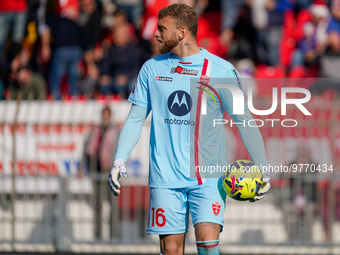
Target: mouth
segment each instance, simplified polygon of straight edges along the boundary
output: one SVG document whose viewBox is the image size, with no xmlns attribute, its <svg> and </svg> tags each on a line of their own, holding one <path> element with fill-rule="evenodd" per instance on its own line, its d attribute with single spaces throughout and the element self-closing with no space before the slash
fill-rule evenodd
<svg viewBox="0 0 340 255">
<path fill-rule="evenodd" d="M 158 39 L 156 39 L 158 42 L 158 46 L 162 45 L 163 43 L 164 42 Z"/>
</svg>

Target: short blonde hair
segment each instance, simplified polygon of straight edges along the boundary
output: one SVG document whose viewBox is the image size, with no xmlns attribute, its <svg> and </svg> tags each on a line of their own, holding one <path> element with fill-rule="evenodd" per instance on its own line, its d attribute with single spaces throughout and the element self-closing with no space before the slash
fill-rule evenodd
<svg viewBox="0 0 340 255">
<path fill-rule="evenodd" d="M 174 18 L 176 21 L 177 28 L 179 28 L 183 26 L 187 27 L 190 33 L 196 38 L 197 36 L 197 29 L 198 25 L 197 18 L 197 13 L 189 6 L 185 4 L 174 4 L 160 10 L 158 14 L 158 18 L 159 20 L 168 16 Z"/>
</svg>

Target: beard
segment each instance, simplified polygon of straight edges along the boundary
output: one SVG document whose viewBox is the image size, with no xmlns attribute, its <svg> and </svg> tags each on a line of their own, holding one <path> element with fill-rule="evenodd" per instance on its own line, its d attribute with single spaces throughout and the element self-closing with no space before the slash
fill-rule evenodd
<svg viewBox="0 0 340 255">
<path fill-rule="evenodd" d="M 174 35 L 174 37 L 165 41 L 163 41 L 163 44 L 158 47 L 159 51 L 161 54 L 165 54 L 169 52 L 179 44 L 179 40 Z"/>
</svg>

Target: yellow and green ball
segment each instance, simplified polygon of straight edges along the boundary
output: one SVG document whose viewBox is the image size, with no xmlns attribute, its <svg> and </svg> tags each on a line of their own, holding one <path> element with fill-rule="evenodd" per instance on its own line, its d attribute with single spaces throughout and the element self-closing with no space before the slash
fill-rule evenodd
<svg viewBox="0 0 340 255">
<path fill-rule="evenodd" d="M 247 160 L 238 160 L 233 162 L 229 165 L 227 170 L 223 176 L 223 187 L 228 196 L 235 200 L 240 201 L 246 201 L 253 198 L 258 191 L 262 188 L 263 184 L 262 178 L 263 176 L 262 172 L 254 162 Z"/>
</svg>

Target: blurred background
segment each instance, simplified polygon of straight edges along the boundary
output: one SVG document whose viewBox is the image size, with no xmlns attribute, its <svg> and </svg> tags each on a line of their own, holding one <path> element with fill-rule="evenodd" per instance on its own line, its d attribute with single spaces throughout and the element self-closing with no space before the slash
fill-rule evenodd
<svg viewBox="0 0 340 255">
<path fill-rule="evenodd" d="M 295 173 L 274 172 L 272 176 L 272 189 L 265 199 L 255 204 L 237 202 L 227 199 L 224 230 L 221 234 L 220 254 L 340 254 L 340 104 L 339 100 L 340 80 L 340 0 L 177 0 L 2 0 L 0 4 L 0 253 L 9 252 L 151 254 L 159 254 L 158 236 L 147 236 L 149 192 L 147 185 L 148 165 L 148 148 L 150 120 L 146 122 L 139 142 L 128 160 L 128 178 L 124 181 L 121 195 L 117 198 L 109 191 L 107 179 L 120 129 L 129 111 L 130 103 L 126 100 L 135 83 L 138 72 L 145 61 L 158 55 L 157 43 L 153 36 L 157 23 L 157 14 L 160 9 L 173 3 L 185 3 L 193 7 L 199 15 L 197 41 L 199 46 L 231 62 L 239 72 L 245 88 L 252 87 L 254 92 L 254 105 L 259 109 L 269 109 L 272 104 L 272 87 L 302 87 L 312 92 L 312 99 L 305 105 L 313 116 L 304 116 L 298 108 L 289 105 L 286 116 L 280 116 L 280 107 L 270 116 L 253 116 L 257 119 L 295 119 L 299 125 L 290 129 L 277 122 L 272 126 L 268 120 L 260 130 L 264 139 L 270 164 L 288 166 L 299 163 L 300 170 Z M 229 162 L 249 157 L 236 128 L 226 126 Z M 187 236 L 187 254 L 196 254 L 192 227 Z M 314 169 L 301 164 L 316 164 Z"/>
</svg>

